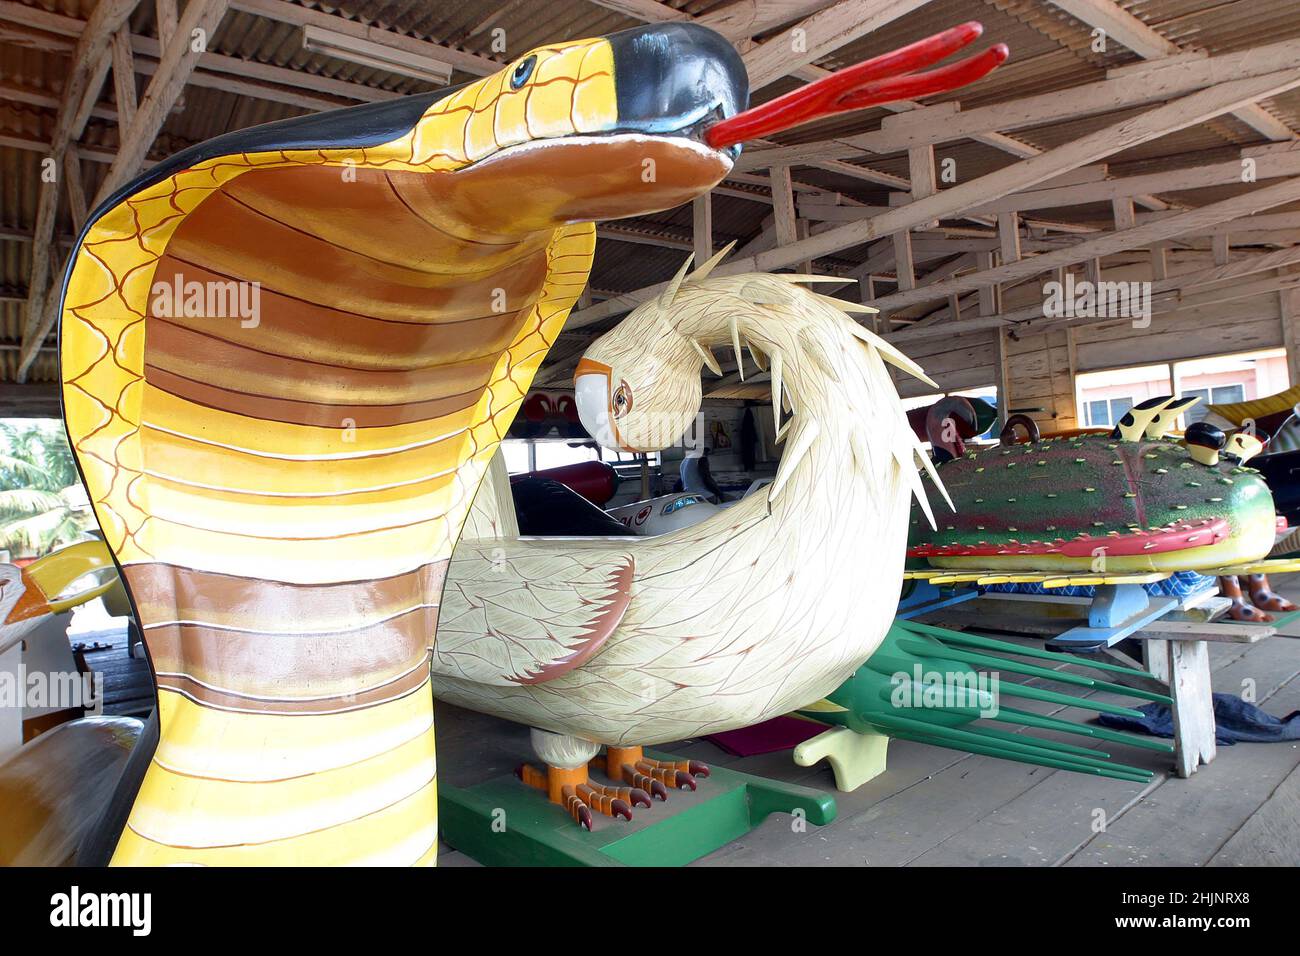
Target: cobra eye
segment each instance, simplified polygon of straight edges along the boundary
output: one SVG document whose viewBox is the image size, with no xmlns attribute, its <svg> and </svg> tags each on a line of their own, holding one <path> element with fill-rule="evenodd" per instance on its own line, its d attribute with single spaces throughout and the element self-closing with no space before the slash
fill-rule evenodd
<svg viewBox="0 0 1300 956">
<path fill-rule="evenodd" d="M 620 418 L 628 412 L 632 406 L 632 395 L 630 387 L 623 381 L 615 390 L 612 399 L 612 414 L 615 419 Z"/>
<path fill-rule="evenodd" d="M 527 81 L 532 74 L 535 67 L 537 59 L 536 55 L 530 55 L 519 63 L 516 66 L 511 75 L 510 82 L 511 89 L 519 90 Z"/>
</svg>

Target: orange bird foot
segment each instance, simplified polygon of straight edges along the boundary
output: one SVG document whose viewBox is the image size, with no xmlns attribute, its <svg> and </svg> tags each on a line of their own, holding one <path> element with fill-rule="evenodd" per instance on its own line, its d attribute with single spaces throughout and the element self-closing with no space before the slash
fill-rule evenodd
<svg viewBox="0 0 1300 956">
<path fill-rule="evenodd" d="M 1228 617 L 1232 620 L 1240 622 L 1261 623 L 1270 623 L 1273 619 L 1272 615 L 1246 602 L 1242 591 L 1240 578 L 1236 576 L 1219 576 L 1220 593 L 1230 599 L 1231 605 L 1227 613 Z"/>
<path fill-rule="evenodd" d="M 603 770 L 611 780 L 621 780 L 635 788 L 647 791 L 658 800 L 667 800 L 667 788 L 696 791 L 698 785 L 697 778 L 707 778 L 710 773 L 708 766 L 699 761 L 662 761 L 646 758 L 640 746 L 622 748 L 610 746 L 604 755 L 592 761 L 590 766 Z"/>
<path fill-rule="evenodd" d="M 1284 613 L 1296 610 L 1297 606 L 1272 590 L 1266 574 L 1252 574 L 1244 578 L 1252 604 L 1260 610 Z"/>
<path fill-rule="evenodd" d="M 516 775 L 527 785 L 547 792 L 549 799 L 565 808 L 575 822 L 589 831 L 593 829 L 593 811 L 606 816 L 631 820 L 633 807 L 651 807 L 651 798 L 645 791 L 637 787 L 610 787 L 591 781 L 585 767 L 570 769 L 549 766 L 544 770 L 524 763 L 516 771 Z"/>
<path fill-rule="evenodd" d="M 1240 601 L 1234 601 L 1227 612 L 1229 618 L 1238 622 L 1261 623 L 1271 623 L 1274 619 L 1272 615 L 1262 610 Z"/>
</svg>

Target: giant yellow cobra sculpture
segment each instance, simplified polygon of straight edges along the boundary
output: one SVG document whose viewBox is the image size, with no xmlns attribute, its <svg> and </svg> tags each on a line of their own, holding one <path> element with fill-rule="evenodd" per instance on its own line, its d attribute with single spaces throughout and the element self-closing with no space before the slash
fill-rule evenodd
<svg viewBox="0 0 1300 956">
<path fill-rule="evenodd" d="M 670 208 L 707 191 L 731 169 L 740 140 L 896 94 L 884 77 L 943 56 L 972 39 L 971 29 L 917 55 L 842 71 L 810 97 L 744 113 L 748 85 L 741 59 L 721 36 L 696 26 L 670 24 L 536 49 L 493 75 L 455 89 L 288 121 L 219 137 L 159 165 L 109 199 L 89 219 L 71 261 L 62 299 L 62 378 L 67 427 L 100 523 L 133 598 L 157 680 L 160 738 L 115 849 L 115 864 L 431 863 L 436 855 L 436 778 L 429 660 L 446 564 L 487 464 L 589 275 L 594 221 Z M 933 72 L 935 89 L 971 78 L 968 62 Z M 994 66 L 986 52 L 973 71 Z"/>
</svg>

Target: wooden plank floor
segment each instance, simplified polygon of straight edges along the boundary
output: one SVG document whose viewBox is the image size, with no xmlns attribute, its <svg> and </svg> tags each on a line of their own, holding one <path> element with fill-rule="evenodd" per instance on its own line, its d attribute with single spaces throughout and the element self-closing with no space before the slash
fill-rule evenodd
<svg viewBox="0 0 1300 956">
<path fill-rule="evenodd" d="M 124 623 L 121 625 L 77 634 L 72 640 L 74 648 L 79 644 L 86 645 L 85 661 L 88 668 L 102 676 L 104 699 L 104 715 L 146 718 L 154 707 L 154 689 L 147 662 L 144 657 L 132 658 L 128 652 L 128 633 Z"/>
<path fill-rule="evenodd" d="M 1111 744 L 1113 757 L 1157 772 L 1151 783 L 1141 784 L 1030 766 L 902 741 L 891 741 L 887 772 L 852 793 L 836 793 L 839 815 L 829 826 L 798 831 L 788 816 L 772 816 L 755 831 L 699 861 L 696 865 L 1075 866 L 1300 864 L 1300 742 L 1219 746 L 1217 759 L 1185 781 L 1171 775 L 1172 757 Z M 1300 620 L 1291 621 L 1280 635 L 1253 645 L 1211 644 L 1214 690 L 1235 695 L 1253 687 L 1257 705 L 1280 718 L 1300 708 Z M 531 757 L 526 729 L 439 703 L 437 717 L 440 776 L 449 783 L 463 786 L 502 772 Z M 665 745 L 663 750 L 767 777 L 833 790 L 833 777 L 825 764 L 805 769 L 794 764 L 789 752 L 737 759 L 704 740 Z M 1020 700 L 1017 706 L 1080 721 L 1091 715 Z M 453 848 L 443 846 L 440 864 L 476 865 Z M 1289 576 L 1273 583 L 1300 602 L 1300 578 Z"/>
<path fill-rule="evenodd" d="M 1220 746 L 1215 762 L 1184 781 L 1170 775 L 1171 757 L 1119 747 L 1110 750 L 1117 758 L 1158 772 L 1147 785 L 1029 766 L 902 741 L 890 743 L 887 773 L 851 793 L 836 793 L 839 815 L 829 827 L 797 830 L 786 816 L 775 816 L 747 836 L 699 861 L 698 865 L 1047 866 L 1214 865 L 1298 865 L 1300 855 L 1300 742 Z M 1300 709 L 1300 618 L 1283 627 L 1283 634 L 1253 645 L 1211 644 L 1214 690 L 1235 695 L 1252 689 L 1260 707 L 1279 717 Z M 440 777 L 462 787 L 508 771 L 531 756 L 526 728 L 439 703 L 437 717 Z M 88 665 L 104 674 L 106 713 L 146 716 L 153 703 L 146 661 L 127 657 L 125 633 L 96 632 L 92 638 L 111 647 L 87 654 Z M 703 739 L 665 745 L 664 750 L 738 770 L 833 791 L 833 779 L 826 765 L 798 768 L 788 752 L 737 759 Z M 1090 715 L 1023 700 L 1018 706 L 1077 720 Z M 1274 583 L 1294 600 L 1300 600 L 1300 577 L 1290 576 Z M 439 860 L 445 865 L 476 865 L 446 844 Z"/>
</svg>

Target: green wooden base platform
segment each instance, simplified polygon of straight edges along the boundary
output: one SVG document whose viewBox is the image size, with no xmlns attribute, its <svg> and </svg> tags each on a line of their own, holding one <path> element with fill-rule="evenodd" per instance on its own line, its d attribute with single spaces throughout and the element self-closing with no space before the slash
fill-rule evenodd
<svg viewBox="0 0 1300 956">
<path fill-rule="evenodd" d="M 806 824 L 819 826 L 831 822 L 837 813 L 834 797 L 820 791 L 715 767 L 709 777 L 700 779 L 698 791 L 671 791 L 667 802 L 654 801 L 652 808 L 636 808 L 631 822 L 597 816 L 591 833 L 576 824 L 562 808 L 549 802 L 541 792 L 523 785 L 514 775 L 503 775 L 466 789 L 439 786 L 439 813 L 441 834 L 446 843 L 484 865 L 545 866 L 680 866 L 711 853 L 759 825 L 770 814 L 779 812 L 800 815 Z M 654 758 L 672 760 L 672 755 L 652 753 Z"/>
</svg>

